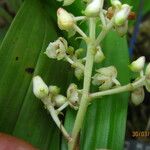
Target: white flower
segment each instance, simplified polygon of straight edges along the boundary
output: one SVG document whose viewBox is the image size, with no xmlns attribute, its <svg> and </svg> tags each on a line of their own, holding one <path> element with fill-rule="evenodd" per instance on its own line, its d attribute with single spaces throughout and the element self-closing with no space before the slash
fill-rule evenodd
<svg viewBox="0 0 150 150">
<path fill-rule="evenodd" d="M 79 103 L 79 95 L 77 87 L 77 85 L 73 83 L 71 84 L 70 84 L 67 90 L 67 98 L 69 101 L 73 106 L 77 106 Z"/>
<path fill-rule="evenodd" d="M 145 80 L 147 92 L 148 90 L 150 93 L 150 63 L 149 63 L 146 68 L 145 77 L 147 78 Z"/>
<path fill-rule="evenodd" d="M 138 105 L 142 103 L 144 100 L 144 95 L 145 95 L 143 87 L 141 87 L 137 89 L 132 92 L 131 96 L 131 100 L 134 105 Z"/>
<path fill-rule="evenodd" d="M 65 10 L 63 8 L 59 8 L 57 11 L 58 23 L 58 25 L 61 30 L 65 30 L 68 31 L 73 29 L 74 27 L 75 22 L 74 17 L 73 15 L 69 13 Z"/>
<path fill-rule="evenodd" d="M 145 58 L 146 57 L 142 56 L 141 57 L 131 63 L 131 65 L 129 66 L 132 71 L 135 72 L 139 72 L 143 70 L 145 63 Z"/>
<path fill-rule="evenodd" d="M 56 40 L 57 41 L 52 42 L 51 41 L 47 48 L 45 53 L 49 58 L 56 59 L 60 60 L 64 58 L 66 54 L 66 50 L 68 47 L 67 42 L 64 38 L 60 37 Z"/>
<path fill-rule="evenodd" d="M 90 2 L 87 6 L 85 10 L 85 15 L 89 17 L 97 17 L 99 15 L 101 7 L 102 7 L 102 0 L 92 0 L 92 2 Z"/>
<path fill-rule="evenodd" d="M 124 24 L 127 20 L 131 10 L 131 7 L 129 5 L 125 4 L 124 3 L 121 7 L 121 10 L 116 13 L 115 18 L 115 25 L 120 26 Z"/>
<path fill-rule="evenodd" d="M 117 81 L 116 76 L 117 78 L 117 71 L 115 67 L 113 66 L 109 66 L 111 67 L 107 67 L 101 68 L 95 71 L 99 72 L 95 74 L 92 78 L 93 79 L 92 82 L 93 85 L 98 85 L 100 90 L 105 90 L 110 88 L 114 85 L 118 85 L 121 84 Z"/>
<path fill-rule="evenodd" d="M 118 77 L 117 76 L 117 71 L 115 67 L 114 66 L 110 66 L 108 67 L 104 67 L 96 70 L 96 72 L 97 72 L 102 75 L 114 78 Z"/>
<path fill-rule="evenodd" d="M 46 95 L 47 97 L 49 92 L 48 87 L 44 82 L 40 76 L 35 76 L 33 79 L 33 92 L 36 97 L 40 99 L 42 99 L 46 97 Z"/>
</svg>

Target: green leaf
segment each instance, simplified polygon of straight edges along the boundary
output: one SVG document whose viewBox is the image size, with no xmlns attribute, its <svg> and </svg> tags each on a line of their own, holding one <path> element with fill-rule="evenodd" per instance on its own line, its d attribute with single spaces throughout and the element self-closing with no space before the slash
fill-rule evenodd
<svg viewBox="0 0 150 150">
<path fill-rule="evenodd" d="M 41 0 L 26 0 L 19 11 L 12 24 L 0 48 L 0 74 L 1 72 L 0 87 L 0 131 L 12 134 L 16 136 L 24 139 L 28 141 L 37 147 L 41 149 L 48 150 L 46 149 L 57 150 L 59 147 L 59 132 L 56 127 L 50 116 L 46 111 L 43 106 L 40 100 L 36 99 L 32 92 L 32 77 L 37 74 L 42 76 L 47 84 L 55 84 L 62 87 L 62 92 L 64 92 L 67 80 L 67 76 L 68 68 L 65 63 L 52 61 L 47 58 L 43 53 L 49 42 L 55 40 L 57 37 L 54 26 L 51 20 L 51 16 L 50 12 L 51 8 L 45 1 Z"/>
</svg>

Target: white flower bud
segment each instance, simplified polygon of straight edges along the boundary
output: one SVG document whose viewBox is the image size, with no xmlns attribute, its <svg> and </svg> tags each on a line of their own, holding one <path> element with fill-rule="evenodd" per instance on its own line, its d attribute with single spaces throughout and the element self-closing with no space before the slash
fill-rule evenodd
<svg viewBox="0 0 150 150">
<path fill-rule="evenodd" d="M 59 28 L 62 30 L 67 30 L 65 31 L 71 30 L 74 26 L 75 23 L 73 15 L 69 13 L 65 10 L 63 8 L 59 8 L 57 11 L 58 23 Z"/>
<path fill-rule="evenodd" d="M 72 84 L 70 84 L 67 90 L 67 98 L 72 105 L 77 106 L 79 103 L 79 95 L 77 87 L 77 84 L 76 86 L 73 82 Z"/>
<path fill-rule="evenodd" d="M 64 58 L 66 54 L 66 50 L 68 47 L 67 42 L 64 38 L 60 37 L 56 40 L 57 41 L 51 42 L 50 43 L 47 48 L 45 54 L 50 58 L 60 60 Z"/>
<path fill-rule="evenodd" d="M 124 24 L 127 20 L 131 10 L 131 7 L 129 5 L 125 4 L 123 6 L 122 4 L 121 10 L 116 13 L 115 18 L 115 25 L 120 26 Z"/>
<path fill-rule="evenodd" d="M 142 56 L 141 57 L 131 63 L 131 65 L 129 66 L 132 71 L 135 72 L 139 72 L 143 70 L 145 63 L 145 58 L 146 57 Z"/>
<path fill-rule="evenodd" d="M 75 68 L 75 77 L 79 80 L 81 80 L 83 78 L 84 72 L 81 68 Z"/>
<path fill-rule="evenodd" d="M 60 90 L 61 89 L 56 86 L 51 85 L 50 87 L 49 85 L 49 90 L 50 94 L 55 95 L 59 94 Z"/>
<path fill-rule="evenodd" d="M 141 87 L 132 92 L 131 96 L 131 100 L 134 105 L 138 105 L 142 103 L 144 100 L 144 95 L 145 95 L 143 87 Z"/>
<path fill-rule="evenodd" d="M 42 99 L 46 97 L 46 95 L 47 97 L 49 92 L 48 87 L 44 82 L 40 76 L 35 76 L 33 79 L 33 92 L 36 97 L 40 99 Z"/>
<path fill-rule="evenodd" d="M 120 1 L 118 0 L 111 0 L 112 7 L 113 6 L 117 8 L 121 8 L 122 5 Z"/>
<path fill-rule="evenodd" d="M 63 6 L 67 6 L 72 4 L 75 0 L 64 0 Z"/>
<path fill-rule="evenodd" d="M 102 6 L 103 5 L 101 0 L 94 0 L 88 4 L 85 10 L 85 15 L 89 17 L 95 17 L 99 16 L 100 10 Z"/>
<path fill-rule="evenodd" d="M 122 37 L 127 33 L 128 29 L 128 21 L 126 21 L 123 25 L 119 26 L 117 26 L 115 27 L 118 34 Z"/>
<path fill-rule="evenodd" d="M 150 91 L 150 63 L 149 63 L 146 68 L 145 77 L 147 78 L 145 80 L 146 84 L 146 88 L 149 93 Z"/>
<path fill-rule="evenodd" d="M 67 98 L 65 96 L 61 95 L 57 95 L 56 97 L 55 95 L 53 102 L 54 102 L 56 107 L 61 107 L 67 100 Z"/>
<path fill-rule="evenodd" d="M 99 63 L 103 61 L 105 58 L 104 54 L 103 53 L 100 48 L 99 46 L 98 49 L 95 55 L 94 59 L 95 63 Z"/>
</svg>

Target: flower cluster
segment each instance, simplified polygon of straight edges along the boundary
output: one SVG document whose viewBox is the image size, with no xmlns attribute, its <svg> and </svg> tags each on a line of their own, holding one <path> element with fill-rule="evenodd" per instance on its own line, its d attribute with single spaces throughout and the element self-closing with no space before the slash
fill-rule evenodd
<svg viewBox="0 0 150 150">
<path fill-rule="evenodd" d="M 146 66 L 145 77 L 144 77 L 144 72 L 143 70 L 145 65 L 145 57 L 143 56 L 139 58 L 131 63 L 129 66 L 131 70 L 131 71 L 140 73 L 140 77 L 139 76 L 136 80 L 135 78 L 135 82 L 139 80 L 139 78 L 142 78 L 143 77 L 145 78 L 145 80 L 142 86 L 140 86 L 134 90 L 131 94 L 131 100 L 133 104 L 138 105 L 142 103 L 143 102 L 145 93 L 144 90 L 143 86 L 145 85 L 146 89 L 150 92 L 150 77 L 149 79 L 150 75 L 150 64 L 148 64 L 147 68 Z"/>
<path fill-rule="evenodd" d="M 57 19 L 58 27 L 62 30 L 66 30 L 69 36 L 73 36 L 78 33 L 81 37 L 80 39 L 84 41 L 87 47 L 87 51 L 81 47 L 77 49 L 70 46 L 65 38 L 59 37 L 55 42 L 50 42 L 45 52 L 45 53 L 50 59 L 63 60 L 69 62 L 74 69 L 74 74 L 78 80 L 83 79 L 83 89 L 79 90 L 76 84 L 72 83 L 69 86 L 66 92 L 66 96 L 60 94 L 60 90 L 57 86 L 51 85 L 48 87 L 39 75 L 33 78 L 33 92 L 36 97 L 42 100 L 42 101 L 51 115 L 56 124 L 60 129 L 65 137 L 70 141 L 70 136 L 65 129 L 58 118 L 58 114 L 68 106 L 74 109 L 79 109 L 74 129 L 72 132 L 73 138 L 70 149 L 73 150 L 75 142 L 83 121 L 88 105 L 91 100 L 105 95 L 109 95 L 127 91 L 131 91 L 131 99 L 133 104 L 138 105 L 143 102 L 144 98 L 144 91 L 143 87 L 145 86 L 150 93 L 150 64 L 146 67 L 146 71 L 144 71 L 145 61 L 145 57 L 141 57 L 131 63 L 129 66 L 132 72 L 138 73 L 138 78 L 136 78 L 134 82 L 124 85 L 120 84 L 117 78 L 117 68 L 114 66 L 109 66 L 96 69 L 96 72 L 93 76 L 93 72 L 92 68 L 94 63 L 100 63 L 105 60 L 105 56 L 100 44 L 110 30 L 113 29 L 121 36 L 123 36 L 126 34 L 128 27 L 128 20 L 131 13 L 131 7 L 127 4 L 123 4 L 118 0 L 111 0 L 111 6 L 106 11 L 103 7 L 104 0 L 82 0 L 87 3 L 85 10 L 83 12 L 83 16 L 75 16 L 64 9 L 60 7 L 57 11 Z M 85 33 L 78 25 L 78 21 L 87 21 L 89 24 L 89 34 Z M 99 86 L 99 91 L 94 93 L 90 93 L 91 81 L 93 85 Z M 59 1 L 63 1 L 64 5 L 68 5 L 72 4 L 76 0 L 57 0 Z M 96 33 L 98 27 L 101 27 L 100 33 Z M 100 25 L 98 26 L 98 22 Z"/>
<path fill-rule="evenodd" d="M 43 101 L 45 99 L 49 99 L 53 105 L 54 106 L 58 108 L 63 106 L 65 104 L 66 106 L 66 103 L 72 107 L 72 108 L 77 109 L 78 109 L 79 103 L 79 99 L 80 99 L 79 97 L 80 95 L 77 88 L 77 85 L 73 84 L 73 83 L 69 86 L 67 91 L 67 95 L 66 97 L 60 94 L 60 90 L 57 86 L 51 85 L 48 87 L 45 82 L 44 82 L 40 76 L 35 76 L 33 79 L 33 92 L 35 96 Z"/>
</svg>

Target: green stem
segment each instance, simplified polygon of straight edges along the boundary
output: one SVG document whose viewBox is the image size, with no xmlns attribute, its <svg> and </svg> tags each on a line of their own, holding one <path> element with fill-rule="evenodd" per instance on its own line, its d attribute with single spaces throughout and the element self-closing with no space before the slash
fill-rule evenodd
<svg viewBox="0 0 150 150">
<path fill-rule="evenodd" d="M 72 66 L 77 67 L 78 67 L 84 71 L 84 65 L 81 63 L 73 61 L 70 57 L 66 55 L 65 58 Z"/>
<path fill-rule="evenodd" d="M 96 98 L 102 97 L 103 96 L 115 94 L 123 92 L 130 91 L 137 89 L 139 87 L 143 86 L 145 83 L 145 76 L 142 77 L 142 78 L 138 80 L 133 83 L 128 84 L 120 87 L 104 91 L 93 93 L 92 93 L 89 95 L 90 99 L 90 101 Z"/>
<path fill-rule="evenodd" d="M 72 133 L 72 142 L 71 140 L 68 144 L 69 150 L 73 150 L 75 146 L 77 138 L 77 137 L 82 126 L 87 109 L 89 102 L 88 100 L 91 80 L 92 70 L 93 66 L 94 54 L 93 50 L 94 48 L 92 44 L 95 39 L 95 25 L 96 27 L 95 19 L 92 19 L 91 17 L 90 22 L 90 28 L 89 26 L 90 32 L 90 36 L 91 42 L 87 44 L 87 51 L 86 62 L 85 67 L 84 76 L 83 91 L 79 108 L 75 122 Z"/>
<path fill-rule="evenodd" d="M 57 111 L 55 110 L 53 105 L 52 104 L 50 99 L 48 98 L 43 99 L 42 101 L 44 104 L 46 108 L 49 112 L 50 113 L 52 118 L 56 124 L 58 128 L 59 128 L 63 135 L 67 140 L 68 142 L 71 141 L 71 138 L 69 134 L 64 127 L 58 117 Z"/>
<path fill-rule="evenodd" d="M 114 24 L 113 25 L 114 21 L 114 18 L 112 18 L 109 23 L 105 28 L 104 26 L 101 32 L 98 36 L 95 42 L 95 44 L 97 47 L 102 40 L 103 40 L 106 35 L 110 30 L 113 26 Z"/>
</svg>

